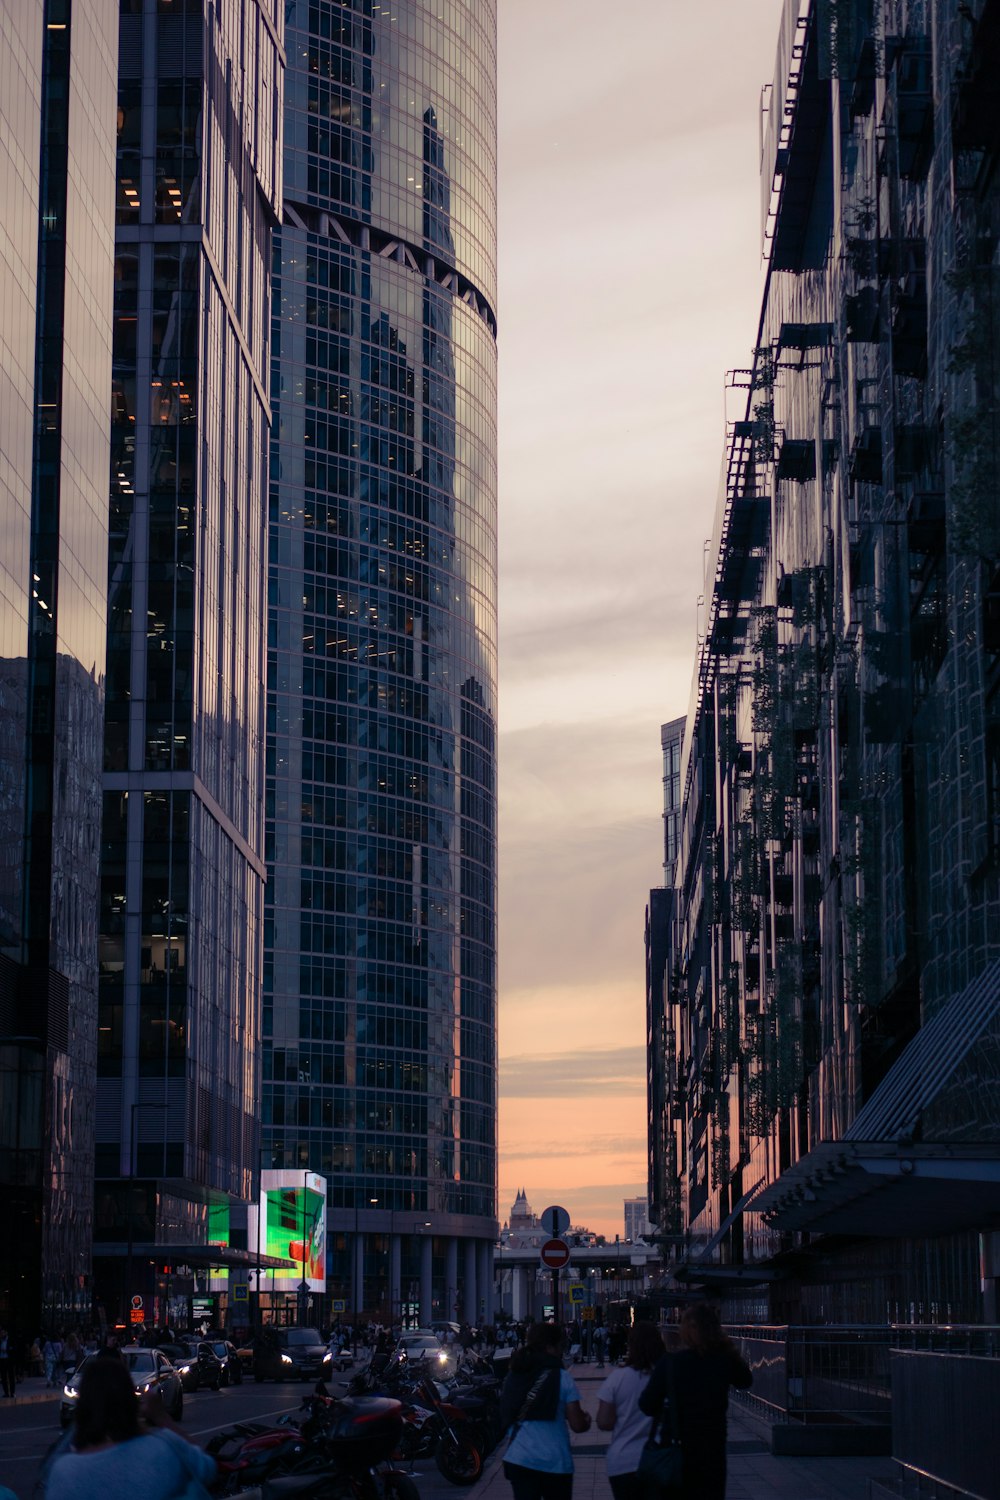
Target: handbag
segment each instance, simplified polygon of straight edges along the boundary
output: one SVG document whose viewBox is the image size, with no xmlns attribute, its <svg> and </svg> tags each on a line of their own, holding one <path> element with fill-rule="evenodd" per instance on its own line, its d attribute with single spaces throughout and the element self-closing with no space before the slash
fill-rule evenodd
<svg viewBox="0 0 1000 1500">
<path fill-rule="evenodd" d="M 507 1447 L 510 1447 L 519 1431 L 521 1426 L 528 1417 L 532 1404 L 553 1372 L 551 1369 L 546 1369 L 535 1380 L 529 1390 L 524 1401 L 511 1426 Z"/>
<path fill-rule="evenodd" d="M 680 1495 L 683 1471 L 683 1454 L 675 1395 L 673 1358 L 671 1356 L 667 1370 L 667 1395 L 660 1416 L 655 1419 L 639 1459 L 637 1473 L 663 1496 Z"/>
</svg>

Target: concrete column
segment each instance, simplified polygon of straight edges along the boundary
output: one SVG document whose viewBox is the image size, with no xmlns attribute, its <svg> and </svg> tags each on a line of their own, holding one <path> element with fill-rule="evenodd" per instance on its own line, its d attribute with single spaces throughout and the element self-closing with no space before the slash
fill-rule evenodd
<svg viewBox="0 0 1000 1500">
<path fill-rule="evenodd" d="M 401 1237 L 397 1234 L 393 1233 L 390 1237 L 388 1294 L 389 1298 L 389 1323 L 393 1323 L 396 1317 L 400 1314 L 402 1305 L 401 1276 L 402 1249 L 401 1244 Z"/>
<path fill-rule="evenodd" d="M 449 1237 L 446 1242 L 445 1269 L 445 1305 L 443 1315 L 445 1320 L 457 1320 L 458 1268 L 458 1240 L 454 1237 Z"/>
<path fill-rule="evenodd" d="M 433 1248 L 432 1237 L 428 1234 L 421 1239 L 420 1305 L 420 1323 L 422 1327 L 429 1327 L 433 1314 L 432 1302 L 433 1284 L 432 1276 L 433 1258 Z"/>
<path fill-rule="evenodd" d="M 482 1310 L 477 1315 L 483 1324 L 492 1325 L 495 1320 L 495 1306 L 494 1247 L 490 1241 L 482 1240 L 477 1242 L 479 1303 Z"/>
<path fill-rule="evenodd" d="M 525 1318 L 533 1309 L 530 1304 L 530 1289 L 529 1273 L 526 1267 L 518 1266 L 513 1270 L 512 1287 L 512 1315 L 515 1320 L 519 1321 Z"/>
<path fill-rule="evenodd" d="M 365 1305 L 364 1300 L 364 1232 L 358 1232 L 353 1235 L 352 1252 L 352 1298 L 353 1306 L 352 1311 L 356 1319 L 360 1316 Z"/>
<path fill-rule="evenodd" d="M 477 1268 L 477 1242 L 470 1238 L 463 1241 L 464 1257 L 464 1280 L 463 1319 L 474 1327 L 478 1321 L 479 1298 Z"/>
</svg>

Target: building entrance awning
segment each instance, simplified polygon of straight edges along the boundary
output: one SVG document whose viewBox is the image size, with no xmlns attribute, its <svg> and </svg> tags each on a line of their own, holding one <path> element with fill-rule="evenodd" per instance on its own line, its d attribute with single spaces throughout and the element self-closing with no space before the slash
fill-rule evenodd
<svg viewBox="0 0 1000 1500">
<path fill-rule="evenodd" d="M 769 1225 L 780 1230 L 896 1237 L 922 1236 L 967 1229 L 1000 1228 L 1000 1149 L 996 1146 L 973 1146 L 888 1143 L 884 1141 L 844 1141 L 819 1144 L 756 1197 L 750 1211 L 760 1212 Z"/>
<path fill-rule="evenodd" d="M 176 1266 L 204 1267 L 270 1271 L 296 1269 L 301 1264 L 288 1258 L 257 1254 L 255 1250 L 211 1245 L 166 1245 L 147 1242 L 135 1242 L 130 1249 L 125 1243 L 96 1244 L 93 1251 L 96 1257 L 149 1259 Z"/>
<path fill-rule="evenodd" d="M 1000 1227 L 1000 1083 L 996 1063 L 1000 1050 L 1000 961 L 994 961 L 922 1026 L 838 1141 L 821 1142 L 755 1196 L 746 1211 L 762 1214 L 768 1224 L 780 1230 L 899 1237 Z"/>
</svg>

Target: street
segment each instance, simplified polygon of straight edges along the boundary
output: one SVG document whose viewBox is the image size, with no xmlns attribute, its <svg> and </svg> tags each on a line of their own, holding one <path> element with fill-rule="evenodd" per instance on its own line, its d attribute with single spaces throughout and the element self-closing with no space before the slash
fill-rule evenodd
<svg viewBox="0 0 1000 1500">
<path fill-rule="evenodd" d="M 182 1427 L 187 1436 L 204 1446 L 216 1432 L 242 1420 L 264 1420 L 295 1410 L 310 1389 L 308 1384 L 285 1385 L 248 1383 L 216 1392 L 204 1391 L 185 1395 Z M 53 1400 L 14 1408 L 0 1402 L 0 1483 L 11 1487 L 20 1500 L 31 1500 L 48 1449 L 60 1438 L 59 1401 Z M 443 1496 L 459 1493 L 441 1477 L 432 1459 L 416 1464 L 414 1477 L 427 1500 L 443 1500 Z M 346 1382 L 332 1382 L 330 1388 L 340 1395 L 346 1391 Z"/>
</svg>

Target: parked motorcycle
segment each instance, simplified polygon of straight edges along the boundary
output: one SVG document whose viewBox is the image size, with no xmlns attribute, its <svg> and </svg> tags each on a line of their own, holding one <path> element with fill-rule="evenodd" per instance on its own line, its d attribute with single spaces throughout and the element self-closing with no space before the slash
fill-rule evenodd
<svg viewBox="0 0 1000 1500">
<path fill-rule="evenodd" d="M 243 1423 L 213 1439 L 208 1446 L 220 1469 L 215 1492 L 220 1495 L 279 1494 L 299 1495 L 308 1500 L 406 1500 L 419 1500 L 410 1477 L 391 1468 L 387 1462 L 398 1446 L 402 1423 L 400 1402 L 385 1398 L 342 1400 L 331 1398 L 321 1382 L 297 1414 L 272 1429 Z M 286 1486 L 286 1478 L 304 1482 Z"/>
</svg>

